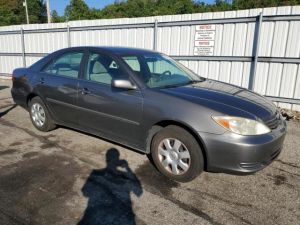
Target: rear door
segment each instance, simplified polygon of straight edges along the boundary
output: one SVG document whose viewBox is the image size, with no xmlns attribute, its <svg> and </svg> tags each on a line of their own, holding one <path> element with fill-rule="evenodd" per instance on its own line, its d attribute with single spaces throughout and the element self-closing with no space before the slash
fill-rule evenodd
<svg viewBox="0 0 300 225">
<path fill-rule="evenodd" d="M 81 126 L 89 130 L 93 130 L 95 132 L 99 132 L 103 135 L 111 139 L 118 138 L 119 141 L 136 145 L 140 142 L 140 138 L 141 134 L 140 129 L 140 124 L 142 117 L 142 105 L 143 99 L 140 90 L 128 90 L 113 88 L 111 85 L 111 80 L 117 78 L 130 79 L 128 74 L 122 69 L 114 58 L 103 53 L 95 52 L 90 52 L 87 58 L 85 68 L 84 75 L 79 82 L 78 102 L 77 103 L 81 111 L 78 121 Z"/>
<path fill-rule="evenodd" d="M 77 122 L 76 113 L 74 113 L 76 102 L 78 90 L 78 78 L 80 74 L 81 68 L 81 64 L 83 60 L 84 51 L 77 50 L 75 51 L 71 51 L 65 52 L 52 59 L 42 70 L 39 74 L 36 87 L 38 92 L 47 104 L 51 112 L 53 117 L 60 122 L 67 124 L 76 124 Z"/>
</svg>

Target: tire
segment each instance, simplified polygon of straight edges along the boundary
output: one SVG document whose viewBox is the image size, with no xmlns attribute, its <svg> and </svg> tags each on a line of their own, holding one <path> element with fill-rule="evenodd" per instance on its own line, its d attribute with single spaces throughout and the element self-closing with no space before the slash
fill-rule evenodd
<svg viewBox="0 0 300 225">
<path fill-rule="evenodd" d="M 36 129 L 37 129 L 43 132 L 47 132 L 52 130 L 56 128 L 56 126 L 51 118 L 51 117 L 47 108 L 40 97 L 37 96 L 32 99 L 31 100 L 29 106 L 29 112 L 31 120 Z"/>
<path fill-rule="evenodd" d="M 156 167 L 162 174 L 171 179 L 176 181 L 183 182 L 188 182 L 194 179 L 203 171 L 204 167 L 204 161 L 202 152 L 200 147 L 198 143 L 193 136 L 186 130 L 178 126 L 170 125 L 158 132 L 154 137 L 151 144 L 151 157 Z"/>
</svg>

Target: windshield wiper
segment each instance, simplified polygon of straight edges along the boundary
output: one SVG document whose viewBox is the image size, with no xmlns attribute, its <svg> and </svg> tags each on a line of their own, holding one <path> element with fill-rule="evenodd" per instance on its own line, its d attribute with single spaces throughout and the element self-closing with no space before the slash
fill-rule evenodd
<svg viewBox="0 0 300 225">
<path fill-rule="evenodd" d="M 181 83 L 179 84 L 172 84 L 159 87 L 160 88 L 162 89 L 167 88 L 171 88 L 175 87 L 184 86 L 188 84 L 189 83 Z"/>
<path fill-rule="evenodd" d="M 190 84 L 194 84 L 198 83 L 203 82 L 207 79 L 205 78 L 201 78 L 201 80 L 192 80 L 187 83 Z"/>
<path fill-rule="evenodd" d="M 188 82 L 184 83 L 172 84 L 159 87 L 157 87 L 161 89 L 166 88 L 171 88 L 175 87 L 184 86 L 192 84 L 194 84 L 202 82 L 206 80 L 206 78 L 201 78 L 201 80 L 191 80 Z"/>
</svg>

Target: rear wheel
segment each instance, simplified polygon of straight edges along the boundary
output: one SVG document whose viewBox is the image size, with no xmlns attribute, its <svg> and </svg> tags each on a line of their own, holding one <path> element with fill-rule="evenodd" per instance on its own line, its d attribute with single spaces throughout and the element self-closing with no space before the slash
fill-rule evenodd
<svg viewBox="0 0 300 225">
<path fill-rule="evenodd" d="M 31 99 L 29 106 L 29 111 L 31 120 L 34 126 L 39 130 L 45 132 L 52 130 L 57 126 L 53 123 L 53 122 L 47 109 L 40 97 L 33 97 L 35 98 Z"/>
<path fill-rule="evenodd" d="M 154 137 L 151 146 L 151 155 L 154 163 L 157 168 L 161 173 L 170 178 L 177 181 L 183 182 L 187 182 L 192 180 L 196 177 L 203 171 L 204 163 L 202 152 L 200 147 L 198 143 L 195 139 L 189 132 L 182 128 L 177 126 L 172 125 L 165 128 L 157 133 Z"/>
</svg>

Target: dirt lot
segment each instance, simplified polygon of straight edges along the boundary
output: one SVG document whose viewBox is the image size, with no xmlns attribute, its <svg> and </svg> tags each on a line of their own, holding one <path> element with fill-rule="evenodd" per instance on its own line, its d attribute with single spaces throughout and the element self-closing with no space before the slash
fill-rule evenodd
<svg viewBox="0 0 300 225">
<path fill-rule="evenodd" d="M 70 129 L 60 128 L 48 133 L 42 133 L 36 130 L 31 123 L 27 112 L 19 106 L 15 107 L 10 96 L 10 81 L 0 80 L 0 220 L 2 225 L 11 224 L 126 224 L 277 224 L 299 224 L 300 216 L 300 122 L 288 122 L 288 133 L 283 151 L 278 159 L 264 170 L 249 176 L 236 176 L 224 174 L 216 174 L 204 173 L 193 182 L 182 184 L 167 180 L 155 171 L 153 167 L 148 163 L 146 156 L 91 136 Z M 112 173 L 117 163 L 124 166 L 119 168 L 117 173 Z"/>
</svg>

